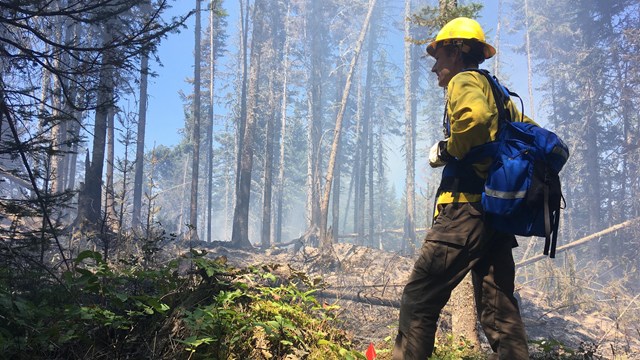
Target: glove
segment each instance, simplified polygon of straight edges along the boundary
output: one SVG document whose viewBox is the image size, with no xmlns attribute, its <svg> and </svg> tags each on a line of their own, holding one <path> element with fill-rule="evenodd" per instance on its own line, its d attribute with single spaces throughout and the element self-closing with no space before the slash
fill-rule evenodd
<svg viewBox="0 0 640 360">
<path fill-rule="evenodd" d="M 443 140 L 445 141 L 440 141 L 434 144 L 431 148 L 429 154 L 429 165 L 433 168 L 444 166 L 451 157 L 446 151 L 447 140 Z"/>
</svg>

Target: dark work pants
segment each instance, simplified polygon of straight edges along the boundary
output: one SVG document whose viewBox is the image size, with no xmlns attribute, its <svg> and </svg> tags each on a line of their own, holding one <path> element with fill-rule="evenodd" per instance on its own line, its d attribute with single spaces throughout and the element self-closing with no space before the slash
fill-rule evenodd
<svg viewBox="0 0 640 360">
<path fill-rule="evenodd" d="M 453 290 L 470 270 L 472 271 L 474 290 L 478 315 L 484 331 L 494 352 L 502 359 L 518 360 L 529 358 L 526 335 L 514 293 L 515 268 L 512 253 L 515 236 L 496 232 L 484 225 L 481 205 L 477 203 L 455 203 L 441 206 L 440 211 L 432 227 L 427 234 L 419 256 L 403 292 L 400 311 L 399 329 L 393 352 L 393 360 L 425 360 L 433 353 L 438 318 L 442 309 L 446 304 Z"/>
</svg>

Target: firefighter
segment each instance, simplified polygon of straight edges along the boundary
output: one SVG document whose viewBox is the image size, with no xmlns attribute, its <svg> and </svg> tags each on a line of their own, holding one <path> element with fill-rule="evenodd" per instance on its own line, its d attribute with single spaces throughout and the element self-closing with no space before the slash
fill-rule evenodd
<svg viewBox="0 0 640 360">
<path fill-rule="evenodd" d="M 483 221 L 483 210 L 480 202 L 490 158 L 461 168 L 454 159 L 463 159 L 470 149 L 495 139 L 498 127 L 498 112 L 489 82 L 482 74 L 464 69 L 477 68 L 485 60 L 494 56 L 497 50 L 486 42 L 483 30 L 475 20 L 461 17 L 448 22 L 438 33 L 436 39 L 427 46 L 427 53 L 436 60 L 432 70 L 437 76 L 438 85 L 447 89 L 447 102 L 444 122 L 445 139 L 434 144 L 429 153 L 429 162 L 432 167 L 445 166 L 437 196 L 434 221 L 425 238 L 418 257 L 402 295 L 398 331 L 393 352 L 393 359 L 424 360 L 433 353 L 438 318 L 452 291 L 468 272 L 472 272 L 477 314 L 493 351 L 490 358 L 515 360 L 528 359 L 527 338 L 514 291 L 515 267 L 511 248 L 517 245 L 514 235 L 495 231 Z M 510 100 L 506 106 L 513 120 L 522 116 Z M 524 116 L 526 122 L 534 122 Z"/>
</svg>

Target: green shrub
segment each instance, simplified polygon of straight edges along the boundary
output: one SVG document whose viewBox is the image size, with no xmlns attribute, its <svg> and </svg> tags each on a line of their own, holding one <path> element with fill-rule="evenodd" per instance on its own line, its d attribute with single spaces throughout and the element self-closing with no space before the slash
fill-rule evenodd
<svg viewBox="0 0 640 360">
<path fill-rule="evenodd" d="M 258 359 L 283 358 L 289 355 L 310 359 L 364 359 L 363 355 L 351 349 L 349 338 L 343 331 L 335 329 L 337 308 L 318 303 L 313 294 L 321 284 L 318 279 L 309 279 L 305 274 L 293 272 L 286 276 L 274 274 L 278 266 L 253 267 L 238 269 L 228 266 L 224 258 L 212 260 L 205 257 L 206 253 L 194 251 L 188 256 L 174 260 L 154 270 L 132 261 L 115 265 L 105 261 L 98 252 L 87 251 L 79 254 L 71 269 L 57 278 L 50 273 L 41 271 L 21 272 L 29 279 L 15 278 L 9 268 L 0 268 L 0 342 L 0 358 L 25 359 L 108 359 L 113 358 L 194 359 Z"/>
</svg>

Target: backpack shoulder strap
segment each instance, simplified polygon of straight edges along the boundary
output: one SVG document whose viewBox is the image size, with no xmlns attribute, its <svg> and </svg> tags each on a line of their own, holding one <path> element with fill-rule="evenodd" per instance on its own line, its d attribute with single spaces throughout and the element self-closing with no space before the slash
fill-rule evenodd
<svg viewBox="0 0 640 360">
<path fill-rule="evenodd" d="M 470 68 L 463 71 L 471 71 L 479 73 L 483 75 L 488 81 L 492 91 L 495 100 L 499 115 L 500 127 L 505 120 L 510 122 L 512 121 L 510 112 L 506 109 L 505 105 L 510 100 L 510 96 L 514 96 L 519 97 L 517 94 L 510 91 L 507 88 L 500 84 L 496 77 L 490 74 L 490 72 L 484 69 Z"/>
<path fill-rule="evenodd" d="M 482 74 L 488 81 L 493 94 L 498 112 L 498 119 L 499 123 L 498 127 L 499 131 L 505 125 L 505 121 L 511 122 L 511 115 L 505 106 L 506 102 L 510 99 L 510 95 L 514 95 L 517 96 L 517 94 L 511 92 L 505 87 L 501 85 L 495 77 L 490 74 L 487 70 L 475 68 L 470 68 L 463 71 L 472 71 Z M 499 145 L 497 141 L 491 141 L 473 148 L 465 157 L 463 161 L 470 163 L 474 163 L 486 157 L 493 156 L 496 152 Z"/>
</svg>

